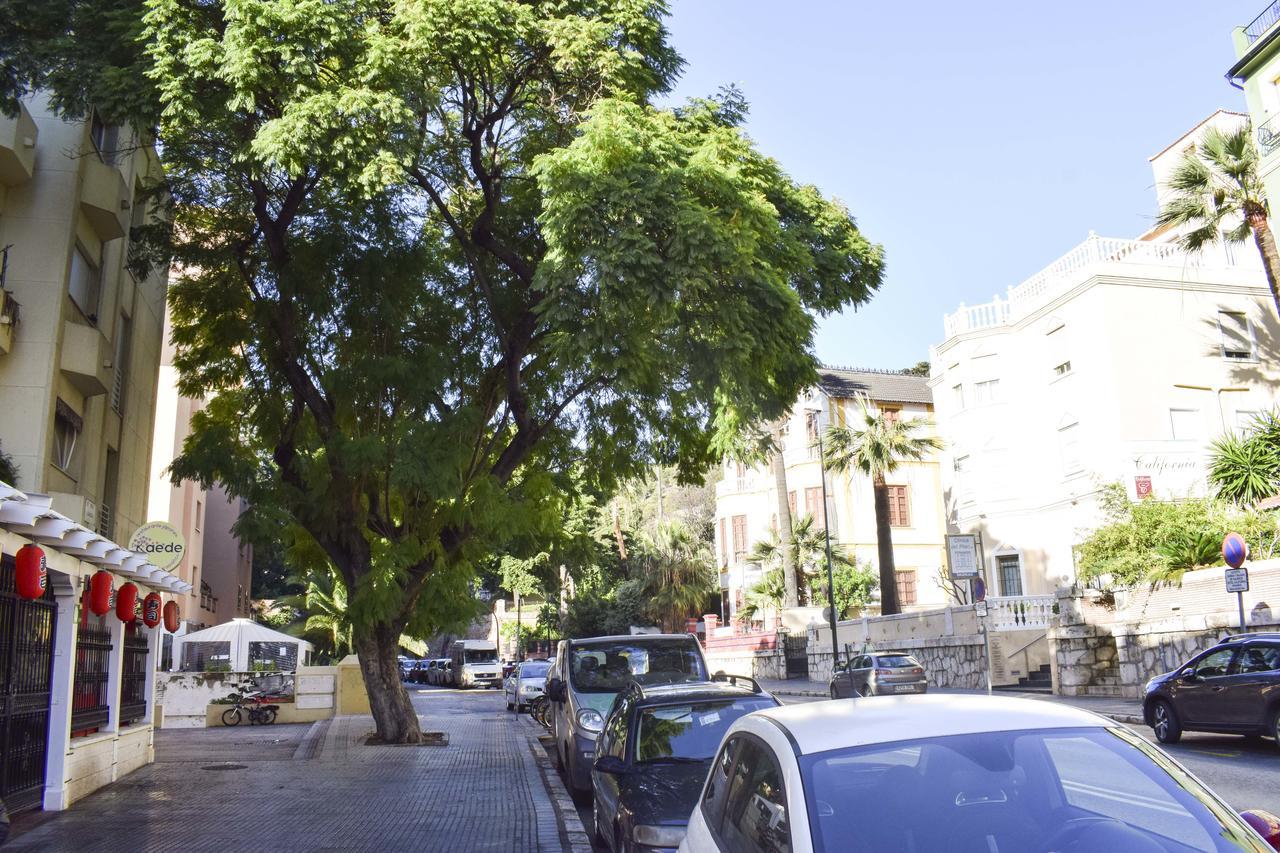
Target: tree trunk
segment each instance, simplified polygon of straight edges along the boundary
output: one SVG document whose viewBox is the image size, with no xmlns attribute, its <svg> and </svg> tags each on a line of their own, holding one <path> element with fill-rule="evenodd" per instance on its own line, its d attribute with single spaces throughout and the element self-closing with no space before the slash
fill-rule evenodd
<svg viewBox="0 0 1280 853">
<path fill-rule="evenodd" d="M 882 616 L 900 613 L 900 608 L 897 592 L 895 567 L 891 529 L 889 519 L 889 501 L 887 487 L 883 480 L 877 480 L 873 487 L 876 524 Z"/>
<path fill-rule="evenodd" d="M 793 527 L 790 510 L 786 469 L 781 446 L 781 428 L 775 435 L 778 445 L 770 457 L 770 463 L 775 482 L 777 505 L 778 532 L 782 553 L 782 568 L 784 580 L 784 591 L 783 608 L 799 607 L 800 602 L 796 560 L 792 531 Z"/>
<path fill-rule="evenodd" d="M 385 623 L 377 623 L 371 626 L 355 629 L 354 641 L 378 736 L 385 743 L 418 743 L 421 739 L 419 720 L 400 678 L 398 658 L 398 641 L 401 631 Z"/>
<path fill-rule="evenodd" d="M 1247 219 L 1253 233 L 1256 245 L 1260 253 L 1268 282 L 1278 315 L 1280 315 L 1280 287 L 1277 282 L 1280 275 L 1280 255 L 1264 209 L 1259 206 L 1251 207 L 1246 210 Z"/>
</svg>

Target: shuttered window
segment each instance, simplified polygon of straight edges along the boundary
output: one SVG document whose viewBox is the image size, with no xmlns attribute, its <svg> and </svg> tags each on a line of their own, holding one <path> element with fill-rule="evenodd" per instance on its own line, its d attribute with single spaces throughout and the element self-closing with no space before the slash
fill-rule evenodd
<svg viewBox="0 0 1280 853">
<path fill-rule="evenodd" d="M 910 527 L 910 516 L 908 494 L 908 487 L 904 485 L 890 485 L 886 487 L 888 495 L 890 525 L 894 527 Z"/>
<path fill-rule="evenodd" d="M 746 553 L 747 543 L 747 521 L 746 516 L 740 515 L 732 518 L 734 560 L 735 564 L 743 562 Z"/>
<path fill-rule="evenodd" d="M 903 606 L 916 604 L 917 598 L 917 583 L 916 570 L 912 569 L 896 571 L 896 582 L 899 604 Z"/>
</svg>

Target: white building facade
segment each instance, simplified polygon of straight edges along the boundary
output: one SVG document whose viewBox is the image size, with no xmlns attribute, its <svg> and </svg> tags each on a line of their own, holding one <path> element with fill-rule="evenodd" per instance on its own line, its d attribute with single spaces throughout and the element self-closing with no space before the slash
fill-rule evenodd
<svg viewBox="0 0 1280 853">
<path fill-rule="evenodd" d="M 819 531 L 823 527 L 822 474 L 817 444 L 819 431 L 855 420 L 864 402 L 874 411 L 902 418 L 933 419 L 932 399 L 926 378 L 890 372 L 825 368 L 820 371 L 820 386 L 803 395 L 788 415 L 782 439 L 788 497 L 793 523 L 808 514 Z M 943 606 L 947 598 L 938 579 L 943 565 L 945 518 L 940 464 L 936 457 L 904 464 L 890 477 L 891 521 L 900 600 L 906 610 Z M 777 528 L 778 490 L 773 470 L 767 465 L 748 466 L 729 459 L 716 486 L 716 558 L 720 573 L 723 620 L 734 620 L 749 590 L 763 578 L 764 568 L 750 559 L 757 542 L 770 540 Z M 832 545 L 877 570 L 877 545 L 872 484 L 864 475 L 827 472 L 827 518 L 830 524 Z M 825 563 L 810 567 L 812 571 L 825 571 Z M 921 436 L 934 434 L 933 427 L 920 431 Z"/>
<path fill-rule="evenodd" d="M 1097 500 L 1102 484 L 1121 481 L 1132 498 L 1172 500 L 1206 493 L 1207 452 L 1213 439 L 1277 405 L 1280 327 L 1256 250 L 1252 246 L 1212 247 L 1194 256 L 1174 245 L 1174 234 L 1156 229 L 1133 240 L 1090 237 L 1058 260 L 988 304 L 961 308 L 944 319 L 945 339 L 931 351 L 931 379 L 940 430 L 946 439 L 942 470 L 950 531 L 982 534 L 988 588 L 993 596 L 1044 596 L 1076 580 L 1072 547 L 1101 521 Z M 1219 111 L 1151 160 L 1160 199 L 1171 169 L 1208 126 L 1230 127 L 1244 117 Z"/>
</svg>

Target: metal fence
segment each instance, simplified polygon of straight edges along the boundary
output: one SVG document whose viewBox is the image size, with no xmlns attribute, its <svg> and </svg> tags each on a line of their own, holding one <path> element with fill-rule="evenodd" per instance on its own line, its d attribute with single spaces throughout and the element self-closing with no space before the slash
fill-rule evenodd
<svg viewBox="0 0 1280 853">
<path fill-rule="evenodd" d="M 249 667 L 251 671 L 292 671 L 297 669 L 298 646 L 296 643 L 254 641 L 249 643 L 248 650 Z"/>
<path fill-rule="evenodd" d="M 1280 0 L 1270 5 L 1245 28 L 1246 41 L 1251 44 L 1259 38 L 1278 21 L 1280 21 Z"/>
<path fill-rule="evenodd" d="M 183 642 L 182 647 L 182 657 L 181 672 L 202 672 L 231 671 L 232 665 L 230 643 L 226 641 L 210 641 L 208 642 Z"/>
<path fill-rule="evenodd" d="M 104 618 L 90 615 L 80 626 L 77 633 L 75 673 L 73 686 L 71 727 L 73 736 L 88 734 L 96 731 L 108 723 L 110 710 L 108 695 L 109 665 L 112 651 L 111 634 Z"/>
<path fill-rule="evenodd" d="M 17 595 L 14 582 L 15 560 L 8 554 L 0 556 L 0 798 L 11 813 L 38 806 L 43 793 L 52 685 L 53 641 L 57 610 L 51 584 L 40 599 L 28 600 Z"/>
<path fill-rule="evenodd" d="M 145 719 L 147 706 L 146 690 L 148 638 L 139 628 L 136 621 L 128 625 L 124 641 L 119 722 L 123 725 Z"/>
</svg>

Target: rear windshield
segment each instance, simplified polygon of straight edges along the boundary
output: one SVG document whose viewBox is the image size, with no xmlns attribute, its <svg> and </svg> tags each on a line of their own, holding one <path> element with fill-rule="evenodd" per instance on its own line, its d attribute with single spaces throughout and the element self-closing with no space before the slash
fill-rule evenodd
<svg viewBox="0 0 1280 853">
<path fill-rule="evenodd" d="M 877 667 L 893 668 L 898 667 L 919 667 L 920 665 L 914 658 L 908 655 L 884 655 L 875 657 Z"/>
<path fill-rule="evenodd" d="M 617 693 L 633 680 L 645 685 L 705 681 L 708 677 L 695 641 L 691 639 L 626 640 L 613 643 L 571 647 L 570 676 L 573 687 L 580 692 Z"/>
<path fill-rule="evenodd" d="M 519 678 L 545 678 L 549 667 L 549 663 L 541 662 L 537 663 L 526 663 L 521 665 L 519 672 Z"/>
<path fill-rule="evenodd" d="M 486 650 L 464 649 L 464 662 L 469 664 L 488 663 L 497 663 L 496 650 Z"/>
<path fill-rule="evenodd" d="M 727 700 L 643 709 L 637 734 L 635 760 L 642 763 L 661 760 L 670 757 L 711 760 L 725 732 L 736 719 L 754 711 L 775 706 L 774 700 L 760 697 Z"/>
</svg>

